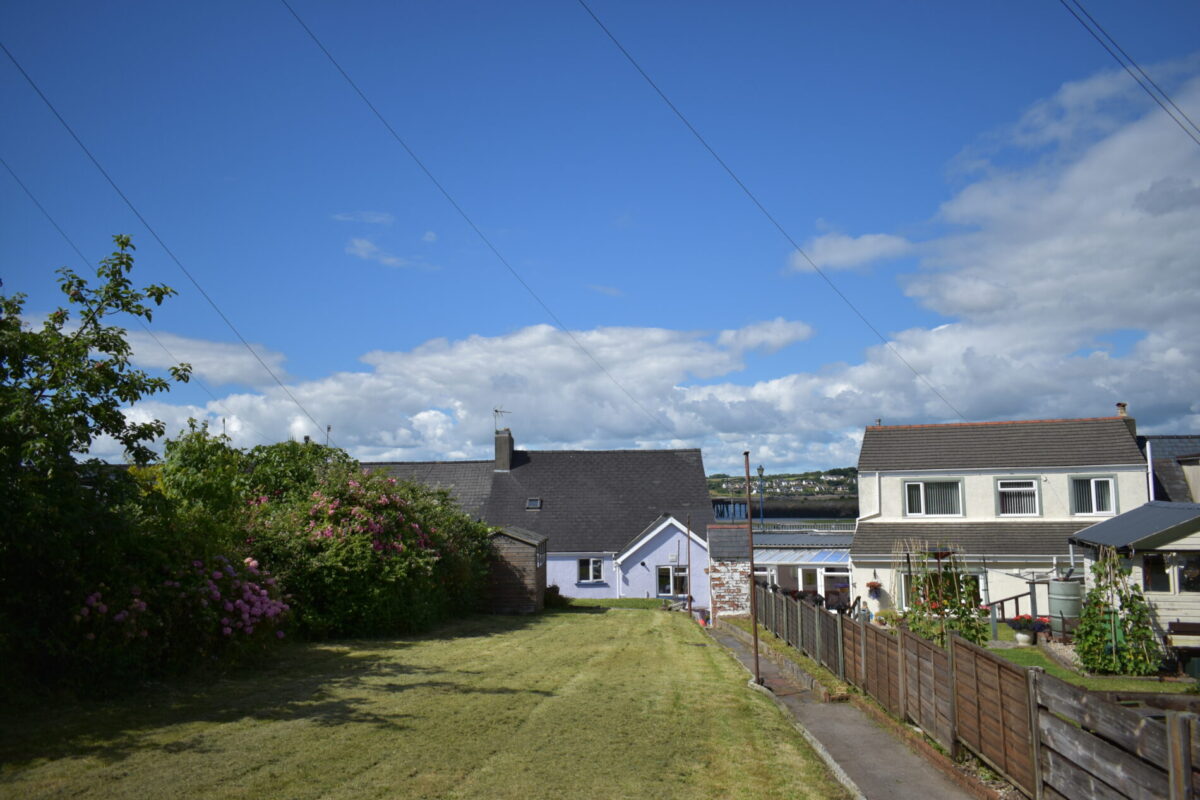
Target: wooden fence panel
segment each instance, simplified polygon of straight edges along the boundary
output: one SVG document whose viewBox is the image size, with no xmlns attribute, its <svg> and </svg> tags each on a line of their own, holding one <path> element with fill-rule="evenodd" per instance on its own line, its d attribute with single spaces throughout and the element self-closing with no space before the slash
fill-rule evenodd
<svg viewBox="0 0 1200 800">
<path fill-rule="evenodd" d="M 1099 781 L 1104 789 L 1120 792 L 1122 796 L 1168 796 L 1171 764 L 1167 727 L 1163 722 L 1147 717 L 1135 710 L 1109 702 L 1088 691 L 1047 675 L 1038 675 L 1036 696 L 1044 782 L 1058 792 L 1068 795 L 1082 786 L 1093 787 Z M 1200 760 L 1200 744 L 1190 735 L 1190 780 L 1194 794 L 1200 796 Z M 1059 762 L 1067 762 L 1074 770 Z"/>
<path fill-rule="evenodd" d="M 954 649 L 956 725 L 958 739 L 1030 796 L 1035 793 L 1036 775 L 1033 759 L 1033 732 L 1031 721 L 1028 683 L 1024 669 L 958 637 L 951 637 L 951 645 Z"/>
<path fill-rule="evenodd" d="M 946 650 L 934 643 L 917 636 L 902 632 L 900 639 L 906 684 L 904 694 L 906 714 L 932 738 L 948 750 L 953 750 L 955 746 L 955 728 L 952 701 L 953 689 L 949 655 Z"/>
<path fill-rule="evenodd" d="M 820 662 L 836 675 L 840 674 L 839 653 L 839 638 L 837 618 L 836 614 L 817 609 L 817 613 L 821 615 L 820 628 Z"/>
<path fill-rule="evenodd" d="M 790 617 L 788 633 L 788 641 L 791 646 L 797 649 L 801 649 L 800 627 L 800 623 L 802 607 L 800 602 L 795 599 L 790 599 L 788 603 L 790 611 Z"/>
<path fill-rule="evenodd" d="M 848 617 L 843 620 L 843 638 L 842 647 L 845 670 L 845 679 L 852 684 L 861 688 L 863 684 L 863 655 L 862 651 L 864 638 L 863 623 Z"/>
<path fill-rule="evenodd" d="M 866 676 L 864 689 L 891 713 L 897 716 L 902 714 L 900 686 L 900 661 L 899 642 L 897 637 L 873 626 L 865 626 L 864 633 L 867 639 L 865 672 Z"/>
<path fill-rule="evenodd" d="M 819 660 L 818 652 L 819 652 L 817 637 L 817 615 L 819 611 L 815 606 L 807 603 L 801 603 L 802 633 L 802 650 L 811 658 Z"/>
</svg>

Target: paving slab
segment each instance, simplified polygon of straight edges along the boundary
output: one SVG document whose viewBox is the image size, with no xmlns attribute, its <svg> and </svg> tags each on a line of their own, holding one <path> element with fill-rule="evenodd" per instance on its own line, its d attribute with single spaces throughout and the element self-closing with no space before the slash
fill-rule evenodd
<svg viewBox="0 0 1200 800">
<path fill-rule="evenodd" d="M 851 703 L 824 703 L 810 691 L 799 686 L 766 657 L 760 657 L 760 671 L 765 687 L 794 719 L 801 731 L 847 787 L 859 796 L 870 800 L 919 797 L 923 800 L 974 800 L 975 796 L 957 784 Z M 709 629 L 713 638 L 727 649 L 753 674 L 753 651 L 732 635 L 717 629 Z"/>
</svg>

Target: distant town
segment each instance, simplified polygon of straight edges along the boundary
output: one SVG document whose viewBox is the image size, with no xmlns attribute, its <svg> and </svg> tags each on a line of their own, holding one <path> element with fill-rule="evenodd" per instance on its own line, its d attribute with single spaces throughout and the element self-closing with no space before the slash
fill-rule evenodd
<svg viewBox="0 0 1200 800">
<path fill-rule="evenodd" d="M 764 474 L 762 480 L 762 493 L 767 498 L 853 498 L 857 496 L 857 468 L 846 467 L 827 470 L 801 473 Z M 721 472 L 707 476 L 709 495 L 715 497 L 744 496 L 746 489 L 744 476 L 732 476 Z M 752 473 L 750 487 L 752 495 L 757 498 L 759 494 L 759 477 Z"/>
</svg>

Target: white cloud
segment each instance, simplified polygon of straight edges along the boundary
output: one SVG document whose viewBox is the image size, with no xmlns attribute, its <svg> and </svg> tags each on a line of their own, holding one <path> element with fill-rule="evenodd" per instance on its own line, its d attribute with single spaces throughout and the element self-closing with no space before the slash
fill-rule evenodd
<svg viewBox="0 0 1200 800">
<path fill-rule="evenodd" d="M 369 224 L 390 225 L 394 222 L 394 218 L 392 214 L 386 212 L 370 211 L 360 211 L 356 212 L 343 212 L 334 214 L 332 218 L 337 221 L 346 222 L 356 222 Z"/>
<path fill-rule="evenodd" d="M 421 238 L 423 242 L 430 243 L 434 243 L 438 241 L 438 235 L 433 231 L 431 230 L 424 233 Z"/>
<path fill-rule="evenodd" d="M 913 250 L 913 244 L 903 238 L 887 234 L 868 234 L 858 237 L 852 237 L 839 233 L 828 233 L 810 240 L 802 248 L 816 265 L 823 269 L 839 269 L 855 267 L 874 262 L 896 258 L 907 254 Z M 790 268 L 801 272 L 812 271 L 812 264 L 799 252 L 794 252 L 790 259 Z"/>
<path fill-rule="evenodd" d="M 184 337 L 169 333 L 157 332 L 152 336 L 143 330 L 129 330 L 127 338 L 133 349 L 133 360 L 139 367 L 165 369 L 182 362 L 192 365 L 194 375 L 211 385 L 240 384 L 253 387 L 272 385 L 274 381 L 255 357 L 256 353 L 282 381 L 289 377 L 283 367 L 285 355 L 268 349 L 259 344 L 252 344 L 253 354 L 241 343 L 215 342 Z"/>
<path fill-rule="evenodd" d="M 390 267 L 401 268 L 414 266 L 414 263 L 408 260 L 394 255 L 381 249 L 367 238 L 351 238 L 345 249 L 346 253 L 365 260 L 373 261 Z"/>
<path fill-rule="evenodd" d="M 1200 343 L 1196 322 L 1200 299 L 1196 262 L 1200 241 L 1193 195 L 1200 170 L 1200 152 L 1159 109 L 1131 95 L 1118 82 L 1099 80 L 1083 88 L 1066 87 L 989 145 L 1014 151 L 984 168 L 941 206 L 938 222 L 947 233 L 920 244 L 921 267 L 902 282 L 908 297 L 945 317 L 934 328 L 914 327 L 891 334 L 891 347 L 970 420 L 1108 415 L 1116 401 L 1126 401 L 1144 431 L 1200 432 Z M 701 446 L 709 471 L 738 471 L 743 449 L 772 469 L 854 464 L 862 428 L 880 417 L 887 423 L 953 421 L 956 415 L 882 343 L 867 349 L 860 360 L 748 383 L 737 379 L 747 352 L 782 348 L 812 335 L 805 323 L 778 318 L 719 333 L 614 326 L 574 334 L 650 414 L 645 414 L 558 330 L 539 324 L 498 336 L 431 340 L 409 351 L 374 351 L 363 356 L 365 368 L 292 385 L 290 390 L 319 421 L 333 425 L 333 439 L 361 459 L 487 458 L 492 444 L 492 407 L 504 407 L 520 446 L 538 448 Z M 277 387 L 228 396 L 203 408 L 173 406 L 160 399 L 139 405 L 135 412 L 167 419 L 171 431 L 190 415 L 222 416 L 240 445 L 307 433 L 320 436 Z M 820 237 L 849 265 L 908 245 L 884 238 Z M 1171 89 L 1181 108 L 1200 107 L 1200 79 Z M 363 258 L 379 253 L 366 241 Z"/>
<path fill-rule="evenodd" d="M 752 324 L 742 329 L 722 331 L 718 336 L 717 342 L 719 346 L 738 352 L 758 350 L 768 353 L 773 353 L 791 344 L 808 339 L 812 336 L 813 330 L 809 325 L 798 321 L 789 321 L 780 317 L 773 320 Z"/>
</svg>

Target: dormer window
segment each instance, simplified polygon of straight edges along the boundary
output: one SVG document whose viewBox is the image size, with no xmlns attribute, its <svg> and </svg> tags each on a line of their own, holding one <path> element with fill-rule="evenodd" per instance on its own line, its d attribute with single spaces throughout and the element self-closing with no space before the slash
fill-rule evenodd
<svg viewBox="0 0 1200 800">
<path fill-rule="evenodd" d="M 526 501 L 526 510 L 540 510 L 542 507 L 542 498 L 528 498 Z"/>
</svg>

